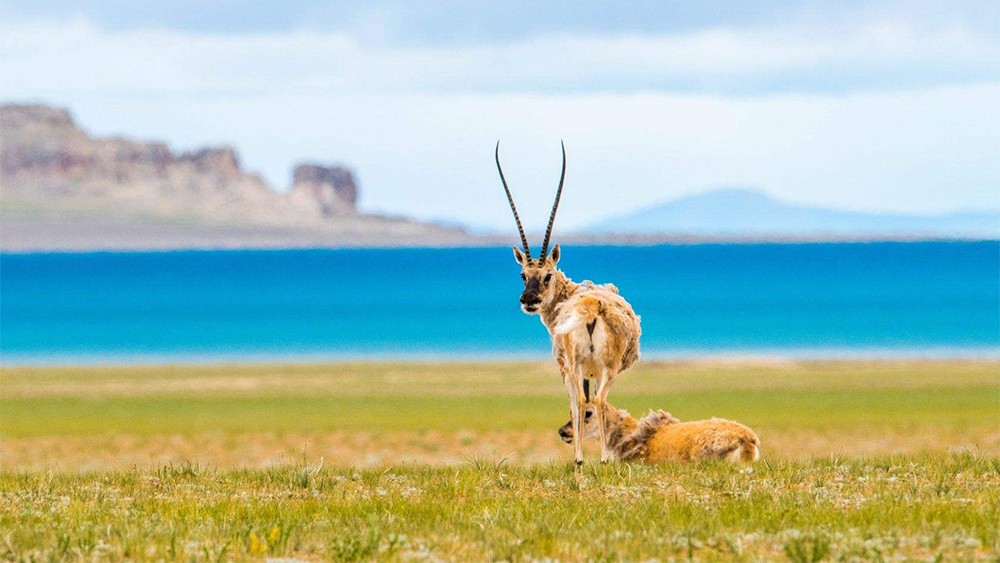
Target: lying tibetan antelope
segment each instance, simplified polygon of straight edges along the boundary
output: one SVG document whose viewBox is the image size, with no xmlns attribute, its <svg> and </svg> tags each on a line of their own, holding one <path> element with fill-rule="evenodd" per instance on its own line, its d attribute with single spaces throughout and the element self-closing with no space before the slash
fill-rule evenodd
<svg viewBox="0 0 1000 563">
<path fill-rule="evenodd" d="M 514 258 L 520 266 L 524 289 L 520 297 L 521 309 L 528 314 L 538 314 L 551 337 L 553 349 L 569 399 L 573 426 L 580 435 L 582 427 L 581 412 L 589 398 L 589 380 L 596 380 L 596 386 L 593 401 L 598 419 L 603 421 L 606 398 L 617 375 L 634 364 L 639 356 L 640 320 L 628 302 L 619 295 L 616 287 L 610 284 L 598 285 L 588 282 L 576 284 L 556 268 L 560 258 L 560 248 L 556 244 L 548 254 L 550 238 L 564 183 L 566 170 L 566 156 L 564 144 L 562 148 L 562 171 L 539 258 L 532 259 L 528 242 L 500 164 L 498 142 L 495 156 L 499 174 L 518 228 L 523 248 L 513 247 Z M 600 423 L 602 449 L 601 462 L 609 461 L 611 454 L 605 444 L 604 425 Z M 578 442 L 575 446 L 575 461 L 578 466 L 583 463 L 582 447 Z"/>
<path fill-rule="evenodd" d="M 719 459 L 733 462 L 758 460 L 760 443 L 755 433 L 749 428 L 736 422 L 718 418 L 689 422 L 682 422 L 662 410 L 650 413 L 638 421 L 623 410 L 606 404 L 607 411 L 604 424 L 604 444 L 616 460 L 655 463 L 670 461 L 691 461 L 705 459 Z M 597 437 L 599 433 L 593 406 L 588 404 L 584 416 L 584 438 Z M 564 442 L 579 445 L 581 441 L 573 439 L 580 434 L 574 432 L 571 420 L 559 429 L 559 433 Z"/>
</svg>

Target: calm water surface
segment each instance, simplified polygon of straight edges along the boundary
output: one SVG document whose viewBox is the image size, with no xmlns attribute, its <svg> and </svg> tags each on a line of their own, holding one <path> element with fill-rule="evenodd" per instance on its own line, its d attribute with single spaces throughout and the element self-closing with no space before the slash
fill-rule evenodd
<svg viewBox="0 0 1000 563">
<path fill-rule="evenodd" d="M 545 357 L 549 352 L 548 335 L 537 318 L 524 315 L 517 307 L 521 284 L 509 247 L 461 249 L 386 249 L 37 254 L 0 254 L 0 349 L 3 363 L 369 358 Z M 757 244 L 633 247 L 564 247 L 561 268 L 574 280 L 614 281 L 642 318 L 645 357 L 679 357 L 712 355 L 865 356 L 1000 356 L 1000 243 L 994 242 L 830 244 Z"/>
</svg>

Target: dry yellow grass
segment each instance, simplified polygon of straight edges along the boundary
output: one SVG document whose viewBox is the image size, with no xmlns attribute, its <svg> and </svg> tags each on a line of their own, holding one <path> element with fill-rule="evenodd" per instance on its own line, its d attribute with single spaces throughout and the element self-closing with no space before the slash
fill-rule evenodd
<svg viewBox="0 0 1000 563">
<path fill-rule="evenodd" d="M 360 364 L 190 366 L 91 368 L 2 369 L 0 468 L 79 470 L 147 467 L 188 462 L 222 468 L 274 466 L 307 459 L 338 466 L 374 466 L 399 463 L 458 464 L 470 459 L 506 459 L 511 463 L 527 464 L 569 459 L 570 449 L 559 441 L 555 430 L 567 415 L 560 383 L 549 364 L 530 363 Z M 725 416 L 751 425 L 762 438 L 762 452 L 766 459 L 798 459 L 964 451 L 1000 456 L 1000 371 L 996 362 L 708 362 L 648 363 L 623 376 L 611 395 L 614 403 L 641 414 L 648 408 L 666 408 L 683 419 Z"/>
<path fill-rule="evenodd" d="M 374 467 L 390 464 L 456 465 L 475 459 L 504 459 L 509 463 L 522 465 L 571 460 L 571 449 L 559 440 L 554 428 L 533 432 L 524 431 L 404 432 L 379 433 L 357 432 L 288 433 L 250 432 L 226 435 L 209 433 L 190 435 L 185 434 L 74 436 L 53 436 L 6 439 L 0 445 L 0 469 L 106 470 L 189 463 L 222 468 L 263 468 L 299 463 L 304 459 L 336 466 Z M 1000 455 L 1000 431 L 985 426 L 962 432 L 924 427 L 908 430 L 877 429 L 846 432 L 811 429 L 789 430 L 758 428 L 758 432 L 765 436 L 762 452 L 765 459 L 805 460 L 815 457 L 868 457 L 892 454 L 919 454 L 933 452 L 973 452 L 995 456 Z"/>
</svg>

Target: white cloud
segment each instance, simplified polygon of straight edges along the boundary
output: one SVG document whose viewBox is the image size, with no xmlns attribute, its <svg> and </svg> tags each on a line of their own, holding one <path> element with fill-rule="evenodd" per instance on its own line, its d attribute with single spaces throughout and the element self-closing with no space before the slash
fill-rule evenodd
<svg viewBox="0 0 1000 563">
<path fill-rule="evenodd" d="M 385 94 L 411 92 L 513 92 L 674 90 L 722 93 L 878 89 L 989 81 L 1000 78 L 1000 38 L 958 26 L 925 29 L 906 23 L 872 22 L 847 31 L 818 30 L 813 28 L 707 29 L 676 35 L 545 35 L 509 43 L 455 47 L 398 47 L 365 43 L 346 33 L 297 32 L 232 35 L 196 34 L 165 30 L 103 32 L 82 19 L 67 23 L 0 26 L 0 73 L 18 79 L 3 85 L 6 95 L 102 93 L 163 94 L 261 93 L 265 92 Z"/>
</svg>

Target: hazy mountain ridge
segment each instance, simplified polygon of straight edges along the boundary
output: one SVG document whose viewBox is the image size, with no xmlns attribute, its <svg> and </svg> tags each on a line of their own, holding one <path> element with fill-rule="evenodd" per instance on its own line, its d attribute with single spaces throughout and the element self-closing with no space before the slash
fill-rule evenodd
<svg viewBox="0 0 1000 563">
<path fill-rule="evenodd" d="M 0 244 L 5 251 L 63 250 L 361 246 L 456 246 L 513 243 L 514 230 L 470 229 L 454 221 L 425 222 L 360 212 L 356 206 L 360 190 L 352 170 L 311 162 L 294 167 L 290 189 L 283 193 L 271 188 L 259 175 L 244 170 L 235 149 L 223 146 L 176 152 L 163 142 L 94 137 L 78 126 L 68 111 L 46 105 L 0 104 Z M 1000 238 L 1000 212 L 965 212 L 932 217 L 854 212 L 785 203 L 751 189 L 720 189 L 671 201 L 557 236 L 567 244 L 638 244 L 742 241 L 911 240 L 926 238 Z"/>
<path fill-rule="evenodd" d="M 357 205 L 359 190 L 351 169 L 312 163 L 295 166 L 291 187 L 285 194 L 270 187 L 259 175 L 243 170 L 235 149 L 223 146 L 176 153 L 163 142 L 93 137 L 78 126 L 68 111 L 43 105 L 0 104 L 0 186 L 2 190 L 2 241 L 4 250 L 47 249 L 294 246 L 369 244 L 432 244 L 463 239 L 466 235 L 459 229 L 359 212 Z"/>
<path fill-rule="evenodd" d="M 1000 212 L 965 212 L 930 216 L 857 212 L 786 203 L 755 190 L 743 188 L 723 188 L 689 196 L 644 208 L 629 214 L 603 220 L 585 228 L 586 232 L 655 235 L 761 236 L 830 236 L 834 237 L 871 235 L 883 237 L 888 235 L 946 237 L 1000 237 Z"/>
</svg>

